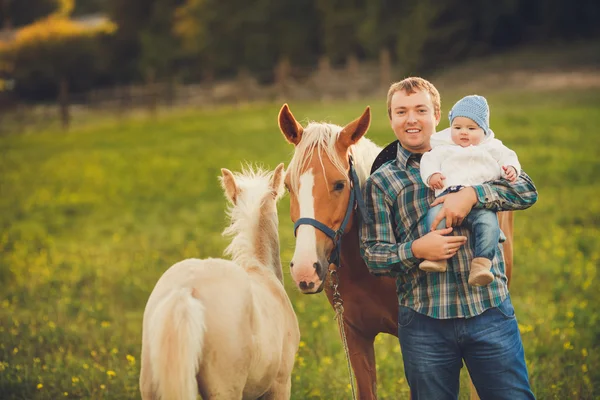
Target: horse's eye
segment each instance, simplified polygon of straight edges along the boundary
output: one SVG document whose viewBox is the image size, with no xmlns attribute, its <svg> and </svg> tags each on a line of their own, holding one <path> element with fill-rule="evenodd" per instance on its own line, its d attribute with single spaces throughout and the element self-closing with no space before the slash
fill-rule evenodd
<svg viewBox="0 0 600 400">
<path fill-rule="evenodd" d="M 345 185 L 345 183 L 343 182 L 336 182 L 334 185 L 334 191 L 340 191 L 344 189 Z"/>
</svg>

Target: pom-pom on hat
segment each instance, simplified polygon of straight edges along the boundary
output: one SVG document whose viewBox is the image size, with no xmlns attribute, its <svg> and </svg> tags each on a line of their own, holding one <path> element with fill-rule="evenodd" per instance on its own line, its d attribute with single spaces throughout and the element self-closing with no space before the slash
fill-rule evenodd
<svg viewBox="0 0 600 400">
<path fill-rule="evenodd" d="M 455 117 L 465 117 L 474 121 L 484 131 L 485 135 L 489 135 L 489 118 L 490 112 L 488 104 L 484 97 L 477 95 L 471 95 L 463 98 L 454 105 L 449 114 L 450 125 Z"/>
</svg>

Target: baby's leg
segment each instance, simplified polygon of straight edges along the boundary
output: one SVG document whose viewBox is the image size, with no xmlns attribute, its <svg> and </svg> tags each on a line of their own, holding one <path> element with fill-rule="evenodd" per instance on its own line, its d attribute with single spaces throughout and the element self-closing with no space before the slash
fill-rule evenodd
<svg viewBox="0 0 600 400">
<path fill-rule="evenodd" d="M 466 225 L 469 227 L 474 239 L 475 248 L 474 256 L 469 275 L 469 284 L 476 286 L 486 286 L 494 280 L 494 276 L 491 270 L 492 261 L 495 255 L 497 249 L 500 236 L 500 231 L 497 218 L 496 213 L 492 211 L 483 209 L 473 209 L 469 214 L 465 220 Z"/>
<path fill-rule="evenodd" d="M 427 213 L 426 219 L 427 227 L 427 232 L 430 232 L 431 228 L 431 226 L 433 223 L 435 218 L 442 208 L 443 207 L 443 203 L 442 203 L 430 208 Z M 444 217 L 438 225 L 436 229 L 444 229 L 446 224 L 446 220 Z"/>
<path fill-rule="evenodd" d="M 472 209 L 471 211 L 465 220 L 465 223 L 473 236 L 475 244 L 474 253 L 475 257 L 482 257 L 493 261 L 493 259 L 497 250 L 500 237 L 500 230 L 496 213 L 490 210 L 482 209 Z"/>
<path fill-rule="evenodd" d="M 429 260 L 425 260 L 419 264 L 419 268 L 424 271 L 429 272 L 445 272 L 447 269 L 447 263 L 445 260 L 435 261 Z M 435 218 L 441 209 L 443 205 L 443 203 L 429 209 L 426 218 L 427 232 L 430 232 L 433 222 Z M 439 226 L 435 229 L 441 229 L 445 228 L 446 221 L 445 218 L 437 225 Z"/>
</svg>

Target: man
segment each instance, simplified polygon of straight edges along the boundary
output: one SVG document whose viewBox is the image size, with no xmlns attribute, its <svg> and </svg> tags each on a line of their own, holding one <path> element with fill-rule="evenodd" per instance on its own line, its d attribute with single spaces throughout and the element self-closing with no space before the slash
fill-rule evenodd
<svg viewBox="0 0 600 400">
<path fill-rule="evenodd" d="M 435 200 L 434 192 L 425 186 L 419 172 L 421 154 L 431 149 L 430 138 L 440 120 L 440 97 L 436 88 L 427 80 L 412 77 L 390 85 L 387 102 L 391 126 L 399 143 L 396 159 L 385 163 L 366 181 L 364 194 L 367 209 L 374 223 L 361 227 L 361 251 L 370 271 L 375 274 L 388 274 L 396 277 L 399 303 L 398 328 L 406 375 L 413 399 L 458 399 L 460 369 L 464 360 L 481 399 L 532 399 L 521 339 L 508 291 L 501 245 L 492 262 L 491 270 L 495 278 L 491 284 L 483 287 L 470 286 L 467 281 L 474 250 L 473 241 L 468 238 L 468 230 L 459 225 L 472 208 L 487 208 L 499 211 L 527 209 L 537 201 L 537 192 L 530 178 L 523 172 L 514 183 L 501 180 L 465 188 Z M 428 232 L 425 216 L 429 207 L 441 202 L 444 206 L 433 223 L 434 227 L 445 217 L 447 228 Z M 429 273 L 417 268 L 424 259 L 448 261 L 447 272 Z"/>
</svg>

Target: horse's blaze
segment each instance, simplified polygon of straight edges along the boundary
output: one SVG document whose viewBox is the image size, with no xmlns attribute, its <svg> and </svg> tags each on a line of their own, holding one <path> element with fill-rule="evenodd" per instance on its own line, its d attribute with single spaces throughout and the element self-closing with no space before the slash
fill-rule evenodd
<svg viewBox="0 0 600 400">
<path fill-rule="evenodd" d="M 315 228 L 310 225 L 300 225 L 296 232 L 296 245 L 294 254 L 292 260 L 291 275 L 299 289 L 304 293 L 315 293 L 321 289 L 322 281 L 315 266 L 320 262 L 317 252 L 317 233 Z M 299 214 L 298 218 L 315 218 L 314 200 L 313 196 L 314 178 L 311 168 L 300 176 L 297 200 L 299 205 Z"/>
</svg>

